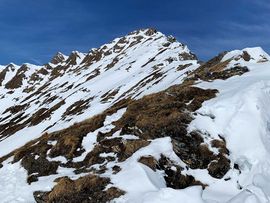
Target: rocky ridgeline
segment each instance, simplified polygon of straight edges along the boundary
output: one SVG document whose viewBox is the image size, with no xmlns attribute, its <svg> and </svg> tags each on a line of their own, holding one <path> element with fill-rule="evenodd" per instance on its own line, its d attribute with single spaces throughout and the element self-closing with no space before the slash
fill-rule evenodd
<svg viewBox="0 0 270 203">
<path fill-rule="evenodd" d="M 35 66 L 30 64 L 26 64 L 19 66 L 13 64 L 0 68 L 0 101 L 2 105 L 0 112 L 1 116 L 0 121 L 0 138 L 5 139 L 14 133 L 23 134 L 21 130 L 27 126 L 35 128 L 37 135 L 49 129 L 56 130 L 66 127 L 75 122 L 81 121 L 90 116 L 101 112 L 116 102 L 124 98 L 135 98 L 142 97 L 143 95 L 165 89 L 175 83 L 180 83 L 189 70 L 192 70 L 198 66 L 196 58 L 187 48 L 186 46 L 179 43 L 172 37 L 167 37 L 160 33 L 152 29 L 135 31 L 124 37 L 116 39 L 108 44 L 104 45 L 97 49 L 93 49 L 88 53 L 72 52 L 69 57 L 58 52 L 53 58 L 50 63 L 40 66 Z M 187 67 L 183 70 L 178 70 L 177 67 L 184 65 Z"/>
</svg>

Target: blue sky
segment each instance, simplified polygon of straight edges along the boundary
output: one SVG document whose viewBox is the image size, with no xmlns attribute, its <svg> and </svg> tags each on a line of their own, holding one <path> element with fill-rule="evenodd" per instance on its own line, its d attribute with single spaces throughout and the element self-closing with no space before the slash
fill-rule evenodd
<svg viewBox="0 0 270 203">
<path fill-rule="evenodd" d="M 118 37 L 140 28 L 153 27 L 166 34 L 175 36 L 179 41 L 184 43 L 202 60 L 207 60 L 222 51 L 254 46 L 262 46 L 264 50 L 270 52 L 270 0 L 169 0 L 165 1 L 157 0 L 47 0 L 0 0 L 0 64 L 6 64 L 10 62 L 14 62 L 20 64 L 26 62 L 38 64 L 42 64 L 47 62 L 58 51 L 68 54 L 73 50 L 87 52 L 90 48 L 97 47 Z"/>
</svg>

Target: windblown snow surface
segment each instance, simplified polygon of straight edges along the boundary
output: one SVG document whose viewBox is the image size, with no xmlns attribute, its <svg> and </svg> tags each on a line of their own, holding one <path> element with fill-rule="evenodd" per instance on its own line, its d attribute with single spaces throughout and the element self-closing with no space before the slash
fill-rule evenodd
<svg viewBox="0 0 270 203">
<path fill-rule="evenodd" d="M 217 80 L 210 83 L 204 82 L 197 85 L 203 88 L 215 88 L 220 91 L 217 97 L 204 103 L 203 107 L 199 111 L 197 118 L 191 124 L 189 129 L 199 129 L 210 134 L 210 136 L 216 137 L 220 135 L 225 138 L 227 142 L 227 146 L 230 151 L 230 158 L 232 162 L 238 164 L 242 174 L 232 170 L 223 178 L 230 177 L 231 179 L 225 182 L 224 180 L 218 181 L 213 181 L 209 180 L 209 186 L 202 192 L 202 198 L 207 202 L 222 202 L 239 203 L 243 202 L 250 203 L 263 203 L 270 202 L 270 106 L 270 62 L 257 63 L 261 60 L 262 55 L 269 59 L 269 56 L 260 48 L 249 48 L 245 50 L 254 58 L 253 62 L 245 62 L 244 60 L 236 61 L 243 66 L 248 66 L 249 72 L 241 76 L 237 76 L 224 80 Z M 240 51 L 233 51 L 224 56 L 225 60 L 237 55 Z M 240 193 L 238 188 L 242 188 Z M 230 63 L 236 63 L 235 60 Z"/>
<path fill-rule="evenodd" d="M 216 179 L 210 176 L 206 170 L 195 169 L 188 172 L 198 180 L 208 185 L 204 191 L 199 185 L 184 189 L 178 190 L 166 187 L 165 181 L 160 171 L 154 171 L 137 161 L 139 157 L 150 155 L 158 159 L 162 153 L 180 165 L 185 165 L 174 152 L 169 137 L 152 140 L 151 144 L 138 150 L 126 160 L 120 163 L 111 163 L 120 166 L 122 170 L 116 174 L 109 170 L 102 176 L 111 178 L 112 185 L 126 191 L 126 194 L 115 200 L 115 202 L 146 203 L 165 203 L 169 202 L 176 203 L 266 203 L 270 202 L 270 67 L 269 56 L 259 48 L 248 48 L 248 49 L 233 51 L 226 54 L 222 60 L 232 59 L 228 66 L 238 64 L 248 67 L 250 71 L 240 76 L 235 76 L 225 80 L 215 80 L 211 82 L 198 82 L 196 86 L 207 89 L 218 89 L 219 93 L 215 98 L 204 103 L 197 113 L 196 117 L 189 126 L 189 130 L 199 130 L 206 133 L 212 138 L 224 137 L 230 152 L 229 158 L 231 162 L 232 168 L 222 179 Z M 50 190 L 56 184 L 52 181 L 58 177 L 67 176 L 72 179 L 76 179 L 84 174 L 75 175 L 72 169 L 58 168 L 58 174 L 40 177 L 38 182 L 34 182 L 30 185 L 26 183 L 27 171 L 18 163 L 12 164 L 11 159 L 7 159 L 0 170 L 0 202 L 7 203 L 28 202 L 35 202 L 32 192 L 40 190 Z M 123 108 L 105 119 L 104 126 L 94 132 L 89 133 L 81 143 L 86 150 L 80 157 L 76 157 L 77 161 L 82 160 L 88 151 L 91 151 L 95 144 L 98 132 L 105 132 L 113 128 L 113 122 L 119 119 L 127 109 Z M 14 136 L 9 137 L 5 142 L 0 142 L 0 155 L 3 155 L 22 145 L 33 137 L 20 139 L 21 135 L 37 130 L 36 137 L 48 124 L 41 123 L 36 129 L 32 127 L 26 128 Z M 129 87 L 137 83 L 139 79 L 132 79 L 134 73 L 143 78 L 148 74 L 150 68 L 143 72 L 135 68 L 130 70 L 133 74 L 126 73 L 120 76 L 116 68 L 102 76 L 106 78 L 115 74 L 119 76 L 114 78 L 114 87 L 124 92 L 128 89 L 121 87 L 125 85 Z M 177 84 L 176 79 L 181 78 L 182 73 L 176 74 L 173 70 L 174 65 L 167 64 L 168 77 L 164 77 L 164 82 L 143 91 L 142 95 L 164 89 L 170 85 Z M 95 94 L 97 95 L 91 105 L 98 108 L 98 112 L 105 109 L 111 104 L 100 104 L 100 95 L 98 87 L 104 87 L 99 90 L 104 93 L 110 90 L 108 84 L 102 84 L 102 80 L 82 84 L 86 89 L 89 84 L 97 86 Z M 74 89 L 71 95 L 62 94 L 74 102 L 76 97 L 87 96 L 92 96 L 92 94 Z M 247 62 L 238 58 L 244 51 L 248 52 L 253 59 Z M 137 139 L 135 135 L 121 135 L 117 131 L 112 137 L 122 136 L 127 139 Z M 94 110 L 88 109 L 78 119 L 74 117 L 72 121 L 81 120 L 85 114 L 94 115 Z M 60 120 L 54 129 L 60 129 L 62 123 L 65 128 L 71 121 L 65 121 Z M 54 159 L 65 162 L 65 157 L 58 157 Z M 241 171 L 234 169 L 233 164 L 238 164 Z M 148 60 L 140 59 L 140 67 Z M 196 62 L 192 61 L 193 65 L 190 69 L 197 68 Z M 148 55 L 143 56 L 148 59 L 151 51 L 147 50 Z M 70 80 L 71 76 L 67 75 L 65 80 Z M 176 60 L 177 65 L 184 63 Z M 51 118 L 59 119 L 56 114 Z M 126 64 L 118 65 L 119 69 Z M 73 83 L 80 84 L 75 79 Z M 58 83 L 64 81 L 55 81 L 52 83 Z M 178 43 L 171 46 L 179 46 Z M 101 156 L 109 156 L 108 153 Z M 163 57 L 167 58 L 167 54 Z"/>
</svg>

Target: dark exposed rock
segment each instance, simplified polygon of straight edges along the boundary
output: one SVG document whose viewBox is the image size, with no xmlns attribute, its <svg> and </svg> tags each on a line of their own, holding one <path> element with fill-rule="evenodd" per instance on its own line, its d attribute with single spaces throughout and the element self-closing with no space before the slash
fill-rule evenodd
<svg viewBox="0 0 270 203">
<path fill-rule="evenodd" d="M 4 114 L 8 112 L 12 113 L 10 114 L 15 114 L 25 109 L 28 105 L 29 104 L 26 104 L 22 105 L 18 105 L 7 108 L 3 113 Z"/>
<path fill-rule="evenodd" d="M 243 51 L 243 55 L 242 56 L 245 61 L 250 61 L 251 57 L 248 53 L 247 51 Z"/>
<path fill-rule="evenodd" d="M 38 176 L 47 176 L 52 174 L 56 174 L 56 172 L 58 167 L 58 163 L 56 162 L 49 162 L 46 158 L 38 157 L 36 160 L 34 156 L 29 155 L 27 156 L 26 156 L 22 159 L 21 164 L 27 171 L 29 176 L 27 181 L 28 181 L 29 185 L 32 182 L 36 181 Z M 35 174 L 34 176 L 31 174 Z"/>
<path fill-rule="evenodd" d="M 94 63 L 95 62 L 99 61 L 102 57 L 103 51 L 101 50 L 93 50 L 88 54 L 86 55 L 82 61 L 82 64 L 85 64 L 86 67 Z"/>
<path fill-rule="evenodd" d="M 185 136 L 177 139 L 173 139 L 173 144 L 174 150 L 179 157 L 191 168 L 194 169 L 198 168 L 203 169 L 207 168 L 208 165 L 215 157 L 211 151 L 210 151 L 206 145 L 202 144 L 201 139 L 191 135 L 192 136 Z"/>
<path fill-rule="evenodd" d="M 119 60 L 116 56 L 112 61 L 111 63 L 106 66 L 105 70 L 109 70 L 111 68 L 117 63 L 118 63 Z"/>
<path fill-rule="evenodd" d="M 165 178 L 166 183 L 167 187 L 170 187 L 176 189 L 181 189 L 194 185 L 200 185 L 204 187 L 206 186 L 200 182 L 195 180 L 193 176 L 180 174 L 182 173 L 180 172 L 184 169 L 179 166 L 175 164 L 168 158 L 163 155 L 162 155 L 159 161 L 158 162 L 158 169 L 160 170 L 164 170 L 165 174 L 166 174 L 164 178 Z"/>
<path fill-rule="evenodd" d="M 148 36 L 151 36 L 156 33 L 157 33 L 157 30 L 153 28 L 151 28 L 147 29 L 148 30 L 144 33 Z"/>
<path fill-rule="evenodd" d="M 220 72 L 214 72 L 209 74 L 208 77 L 211 80 L 219 79 L 223 79 L 224 80 L 236 75 L 241 75 L 249 71 L 247 67 L 243 66 L 245 67 L 239 66 L 235 66 L 235 67 L 228 69 L 225 70 Z"/>
<path fill-rule="evenodd" d="M 195 54 L 191 53 L 183 52 L 184 53 L 180 53 L 179 56 L 181 60 L 197 60 L 197 56 Z"/>
<path fill-rule="evenodd" d="M 121 171 L 121 167 L 116 165 L 112 167 L 113 173 L 114 174 L 119 173 L 117 172 Z"/>
<path fill-rule="evenodd" d="M 105 103 L 114 98 L 117 93 L 118 93 L 119 89 L 114 89 L 116 90 L 111 90 L 102 95 L 101 98 L 102 99 L 101 102 L 104 103 Z"/>
<path fill-rule="evenodd" d="M 77 63 L 77 58 L 80 58 L 77 52 L 72 52 L 66 61 L 67 65 L 76 65 Z"/>
<path fill-rule="evenodd" d="M 48 192 L 39 191 L 35 191 L 33 194 L 34 198 L 37 203 L 47 203 L 48 201 Z"/>
<path fill-rule="evenodd" d="M 186 78 L 185 83 L 187 84 L 191 84 L 195 81 L 197 80 L 212 81 L 216 79 L 220 79 L 224 80 L 236 75 L 241 75 L 249 71 L 247 67 L 245 66 L 234 65 L 233 67 L 229 68 L 227 67 L 232 59 L 232 58 L 225 61 L 222 61 L 223 57 L 228 53 L 226 52 L 222 52 L 217 56 L 203 64 L 197 69 L 194 71 L 190 73 L 189 77 Z M 251 60 L 247 57 L 248 53 L 244 53 L 245 57 L 245 60 Z"/>
<path fill-rule="evenodd" d="M 6 74 L 8 71 L 9 70 L 7 66 L 6 68 L 1 71 L 0 74 L 0 85 L 1 87 L 2 83 L 4 80 L 6 76 Z"/>
<path fill-rule="evenodd" d="M 183 70 L 188 67 L 192 65 L 191 63 L 187 63 L 189 64 L 180 65 L 177 67 L 177 71 L 179 71 Z"/>
<path fill-rule="evenodd" d="M 27 183 L 30 184 L 33 182 L 37 182 L 38 180 L 38 175 L 32 175 L 34 174 L 30 175 L 27 177 Z"/>
<path fill-rule="evenodd" d="M 50 62 L 53 64 L 56 64 L 61 63 L 65 61 L 65 58 L 63 54 L 59 52 L 57 52 L 53 58 L 52 58 Z"/>
<path fill-rule="evenodd" d="M 5 84 L 5 87 L 8 89 L 13 89 L 21 87 L 23 80 L 25 77 L 25 73 L 28 69 L 27 65 L 22 65 L 17 71 L 15 76 L 9 81 Z"/>
<path fill-rule="evenodd" d="M 62 116 L 64 118 L 71 115 L 77 115 L 82 114 L 85 109 L 89 108 L 90 104 L 89 105 L 90 101 L 94 98 L 90 97 L 92 98 L 89 98 L 85 100 L 81 100 L 77 101 L 68 107 Z"/>
<path fill-rule="evenodd" d="M 193 87 L 188 87 L 174 86 L 163 92 L 147 96 L 142 99 L 130 103 L 125 114 L 117 123 L 122 129 L 122 134 L 134 134 L 144 139 L 148 139 L 167 136 L 174 137 L 184 136 L 187 134 L 186 127 L 190 123 L 192 119 L 187 109 L 188 108 L 192 109 L 194 111 L 201 107 L 201 103 L 206 100 L 214 97 L 216 90 L 203 90 L 199 88 Z M 185 103 L 194 100 L 189 106 Z M 153 123 L 153 118 L 156 120 Z"/>
<path fill-rule="evenodd" d="M 208 167 L 209 174 L 214 177 L 217 178 L 221 178 L 227 173 L 230 168 L 230 160 L 228 159 L 223 155 L 219 155 L 217 160 L 212 161 Z"/>
<path fill-rule="evenodd" d="M 89 77 L 87 77 L 86 81 L 88 81 L 94 78 L 100 74 L 100 70 L 98 69 L 96 69 L 90 73 Z"/>
</svg>

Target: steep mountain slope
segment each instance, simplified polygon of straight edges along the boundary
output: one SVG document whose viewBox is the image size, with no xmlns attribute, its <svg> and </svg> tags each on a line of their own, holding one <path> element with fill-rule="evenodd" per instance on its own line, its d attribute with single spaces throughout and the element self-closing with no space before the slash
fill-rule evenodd
<svg viewBox="0 0 270 203">
<path fill-rule="evenodd" d="M 269 202 L 269 131 L 269 99 L 270 57 L 260 48 L 250 48 L 222 53 L 200 66 L 195 56 L 187 48 L 172 37 L 167 37 L 151 28 L 133 32 L 86 54 L 74 52 L 68 57 L 58 52 L 51 62 L 43 66 L 25 64 L 19 67 L 14 64 L 0 67 L 1 98 L 0 123 L 0 202 L 163 202 L 208 202 Z"/>
<path fill-rule="evenodd" d="M 1 68 L 0 79 L 0 100 L 1 104 L 0 115 L 0 156 L 7 154 L 13 149 L 20 146 L 37 137 L 42 133 L 46 131 L 53 131 L 67 127 L 75 122 L 79 122 L 96 114 L 100 113 L 114 103 L 125 98 L 139 98 L 146 94 L 159 91 L 165 89 L 174 84 L 179 84 L 186 75 L 188 71 L 192 71 L 199 66 L 195 56 L 191 54 L 187 47 L 178 42 L 172 37 L 167 37 L 160 33 L 152 29 L 135 31 L 124 37 L 116 39 L 110 43 L 102 46 L 98 49 L 94 49 L 86 54 L 74 52 L 68 57 L 59 53 L 53 58 L 51 62 L 43 66 L 35 66 L 30 64 L 26 64 L 19 66 L 12 64 Z"/>
</svg>

